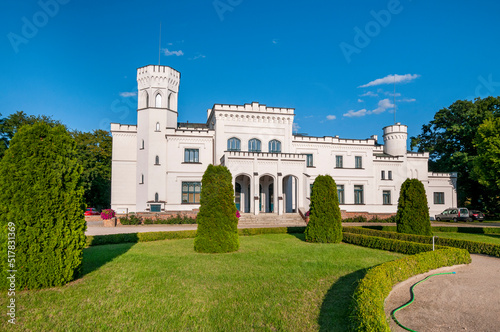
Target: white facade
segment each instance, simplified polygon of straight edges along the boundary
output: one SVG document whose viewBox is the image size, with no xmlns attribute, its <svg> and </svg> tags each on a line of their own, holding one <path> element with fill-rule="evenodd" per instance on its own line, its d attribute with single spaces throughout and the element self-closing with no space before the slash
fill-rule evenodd
<svg viewBox="0 0 500 332">
<path fill-rule="evenodd" d="M 203 173 L 209 164 L 227 166 L 233 176 L 237 208 L 243 213 L 295 213 L 300 209 L 307 210 L 309 206 L 310 187 L 318 175 L 330 174 L 337 183 L 341 210 L 353 214 L 392 214 L 396 212 L 401 184 L 408 178 L 416 178 L 424 183 L 431 215 L 439 213 L 447 207 L 456 206 L 456 173 L 428 173 L 428 153 L 407 152 L 407 126 L 398 123 L 383 128 L 384 145 L 378 145 L 376 135 L 364 140 L 292 135 L 294 109 L 269 107 L 256 103 L 241 105 L 215 105 L 207 111 L 207 123 L 199 124 L 177 122 L 180 73 L 169 67 L 149 65 L 138 69 L 138 115 L 137 126 L 112 123 L 111 130 L 113 138 L 111 207 L 119 213 L 151 211 L 189 211 L 199 208 L 199 195 Z"/>
</svg>

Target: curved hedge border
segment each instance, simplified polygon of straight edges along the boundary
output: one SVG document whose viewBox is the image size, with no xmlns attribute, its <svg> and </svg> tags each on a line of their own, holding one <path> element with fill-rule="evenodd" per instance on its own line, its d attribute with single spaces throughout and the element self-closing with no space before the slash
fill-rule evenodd
<svg viewBox="0 0 500 332">
<path fill-rule="evenodd" d="M 468 250 L 471 253 L 484 254 L 497 257 L 500 257 L 500 245 L 490 244 L 481 242 L 465 240 L 444 238 L 440 237 L 435 239 L 435 244 L 439 246 L 454 247 Z M 344 227 L 342 231 L 346 234 L 361 234 L 369 236 L 381 237 L 389 239 L 394 239 L 398 240 L 416 242 L 426 244 L 432 244 L 432 236 L 428 236 L 405 234 L 394 232 L 384 231 L 355 227 Z"/>
<path fill-rule="evenodd" d="M 500 227 L 465 227 L 449 226 L 451 227 L 443 226 L 432 226 L 432 230 L 436 232 L 451 232 L 462 233 L 485 234 L 500 234 Z M 364 226 L 358 226 L 366 229 L 370 229 L 397 232 L 397 226 L 382 226 L 366 225 Z M 345 226 L 348 227 L 355 227 L 353 226 Z"/>
<path fill-rule="evenodd" d="M 389 325 L 386 319 L 384 308 L 384 302 L 394 285 L 416 275 L 435 269 L 446 266 L 450 266 L 460 264 L 467 264 L 471 262 L 470 254 L 464 249 L 450 248 L 427 252 L 418 254 L 382 264 L 370 269 L 365 276 L 358 284 L 353 296 L 352 313 L 350 320 L 350 329 L 353 331 L 390 331 Z"/>
</svg>

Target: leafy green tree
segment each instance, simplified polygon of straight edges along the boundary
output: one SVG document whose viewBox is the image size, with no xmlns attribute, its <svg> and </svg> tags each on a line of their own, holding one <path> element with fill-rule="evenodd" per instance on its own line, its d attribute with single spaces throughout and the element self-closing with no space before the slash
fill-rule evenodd
<svg viewBox="0 0 500 332">
<path fill-rule="evenodd" d="M 474 161 L 474 174 L 479 183 L 492 191 L 497 193 L 496 199 L 499 200 L 500 190 L 500 117 L 486 119 L 481 126 L 480 124 L 474 140 L 474 144 L 478 152 L 478 156 Z"/>
<path fill-rule="evenodd" d="M 312 188 L 309 221 L 305 231 L 305 238 L 307 242 L 337 243 L 341 242 L 342 238 L 341 213 L 339 206 L 336 183 L 330 175 L 319 175 L 315 180 Z"/>
<path fill-rule="evenodd" d="M 108 131 L 100 130 L 95 130 L 92 132 L 85 132 L 73 131 L 72 134 L 77 144 L 78 155 L 80 163 L 83 167 L 83 171 L 81 179 L 84 190 L 84 196 L 85 202 L 88 207 L 94 207 L 99 210 L 109 208 L 111 197 L 111 173 L 112 151 L 112 137 Z"/>
<path fill-rule="evenodd" d="M 28 115 L 22 111 L 18 111 L 18 112 L 11 114 L 6 118 L 0 118 L 0 159 L 2 158 L 5 152 L 9 147 L 10 141 L 18 130 L 23 126 L 33 124 L 37 122 L 44 122 L 48 124 L 52 127 L 62 124 L 58 121 L 54 121 L 51 117 L 45 115 L 37 116 L 32 115 Z"/>
<path fill-rule="evenodd" d="M 398 203 L 398 208 L 396 216 L 397 232 L 401 233 L 423 235 L 432 235 L 427 198 L 424 186 L 418 179 L 408 179 L 402 184 Z"/>
<path fill-rule="evenodd" d="M 52 127 L 45 122 L 38 122 L 32 125 L 21 127 L 11 140 L 9 148 L 0 162 L 0 262 L 1 268 L 0 287 L 5 289 L 7 280 L 5 275 L 7 270 L 17 270 L 15 283 L 18 290 L 33 289 L 64 285 L 80 274 L 86 227 L 84 216 L 83 191 L 80 185 L 81 167 L 78 163 L 74 141 L 63 126 Z M 7 230 L 15 235 L 15 262 L 7 267 Z"/>
<path fill-rule="evenodd" d="M 197 221 L 198 225 L 197 232 L 194 242 L 194 248 L 196 252 L 213 253 L 220 253 L 236 251 L 239 249 L 239 241 L 237 229 L 238 219 L 236 216 L 236 207 L 234 201 L 234 192 L 231 173 L 225 166 L 217 166 L 209 165 L 206 170 L 202 178 L 202 184 L 200 202 L 200 210 L 197 216 Z"/>
<path fill-rule="evenodd" d="M 478 155 L 477 146 L 473 143 L 480 125 L 487 119 L 500 116 L 500 97 L 488 97 L 483 99 L 478 98 L 474 101 L 458 100 L 448 107 L 440 110 L 436 113 L 433 120 L 429 124 L 423 125 L 421 134 L 411 138 L 411 147 L 417 147 L 419 152 L 428 151 L 430 155 L 429 167 L 431 171 L 440 172 L 458 172 L 458 197 L 459 205 L 470 205 L 474 207 L 490 209 L 499 203 L 491 200 L 495 195 L 487 188 L 479 183 L 473 174 L 474 160 Z"/>
</svg>

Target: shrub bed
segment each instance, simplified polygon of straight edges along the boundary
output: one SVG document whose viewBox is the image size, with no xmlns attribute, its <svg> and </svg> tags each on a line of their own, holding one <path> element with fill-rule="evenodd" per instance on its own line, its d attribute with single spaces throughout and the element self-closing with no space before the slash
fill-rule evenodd
<svg viewBox="0 0 500 332">
<path fill-rule="evenodd" d="M 474 241 L 455 239 L 444 238 L 440 237 L 435 239 L 435 244 L 439 246 L 443 246 L 459 248 L 468 250 L 470 253 L 483 254 L 498 257 L 500 257 L 500 245 L 490 244 Z M 402 234 L 394 232 L 384 231 L 354 227 L 344 227 L 344 233 L 378 237 L 407 241 L 416 242 L 424 244 L 432 244 L 432 236 L 415 235 L 407 234 Z"/>
<path fill-rule="evenodd" d="M 343 233 L 343 242 L 347 243 L 371 248 L 397 252 L 410 255 L 428 251 L 432 251 L 432 244 L 428 244 L 412 242 L 394 239 L 360 234 L 352 233 Z M 436 249 L 443 248 L 447 248 L 440 246 L 436 246 Z"/>
<path fill-rule="evenodd" d="M 389 325 L 386 319 L 384 309 L 384 302 L 394 285 L 416 275 L 427 272 L 431 270 L 446 266 L 450 266 L 460 264 L 467 264 L 471 262 L 470 254 L 465 250 L 454 248 L 451 248 L 418 254 L 382 264 L 369 270 L 365 276 L 358 284 L 353 296 L 352 315 L 350 318 L 350 327 L 352 331 L 390 331 Z"/>
<path fill-rule="evenodd" d="M 365 218 L 367 217 L 361 216 L 355 216 L 357 217 L 349 218 L 345 218 L 340 222 L 344 223 L 359 222 L 359 223 L 370 222 L 390 223 L 396 223 L 396 216 L 392 216 L 388 218 L 384 219 L 381 219 L 377 217 L 376 216 L 370 219 Z"/>
</svg>

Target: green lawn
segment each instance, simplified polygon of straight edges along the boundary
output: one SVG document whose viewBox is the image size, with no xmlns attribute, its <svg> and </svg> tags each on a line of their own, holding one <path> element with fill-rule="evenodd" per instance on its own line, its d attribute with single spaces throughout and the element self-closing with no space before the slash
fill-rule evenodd
<svg viewBox="0 0 500 332">
<path fill-rule="evenodd" d="M 18 323 L 13 330 L 100 331 L 105 330 L 136 331 L 247 331 L 251 330 L 278 331 L 347 331 L 348 306 L 357 280 L 363 277 L 366 268 L 401 257 L 399 254 L 343 244 L 312 244 L 304 242 L 302 234 L 270 234 L 257 236 L 240 237 L 241 247 L 238 252 L 227 254 L 198 254 L 193 251 L 193 239 L 99 246 L 87 248 L 84 252 L 84 277 L 70 284 L 56 289 L 22 292 L 16 296 Z M 3 314 L 0 330 L 10 329 Z M 6 308 L 5 297 L 1 297 L 0 306 Z"/>
<path fill-rule="evenodd" d="M 476 234 L 468 233 L 448 232 L 434 232 L 433 235 L 444 238 L 460 239 L 465 240 L 475 241 L 500 245 L 500 234 Z"/>
</svg>

